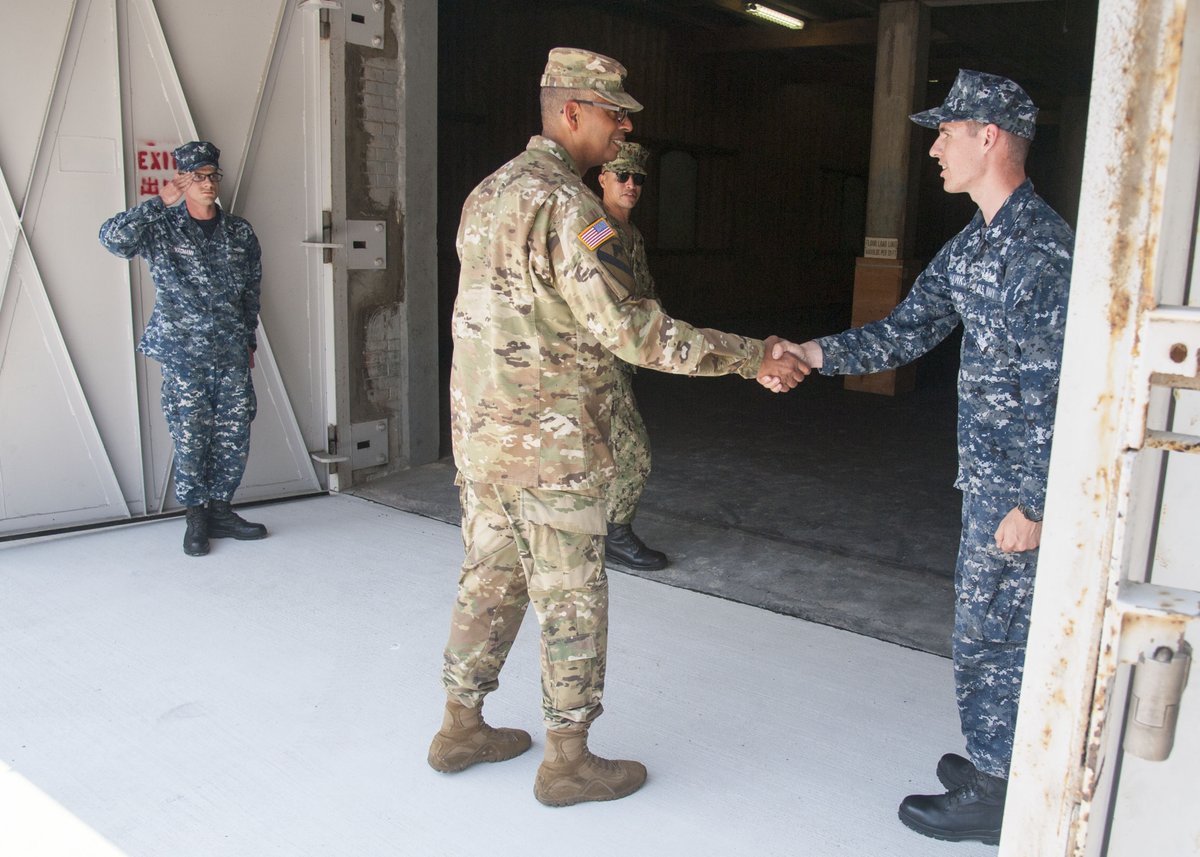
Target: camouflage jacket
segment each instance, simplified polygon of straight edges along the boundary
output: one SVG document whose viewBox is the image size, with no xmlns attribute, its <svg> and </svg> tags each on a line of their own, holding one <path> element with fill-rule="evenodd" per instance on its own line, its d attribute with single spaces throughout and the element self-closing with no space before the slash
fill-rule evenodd
<svg viewBox="0 0 1200 857">
<path fill-rule="evenodd" d="M 210 240 L 192 220 L 184 203 L 167 209 L 160 197 L 154 197 L 105 221 L 99 232 L 100 243 L 112 253 L 126 259 L 144 256 L 157 291 L 155 306 L 139 343 L 139 351 L 167 366 L 183 366 L 199 362 L 247 360 L 247 348 L 255 349 L 257 323 L 260 304 L 261 257 L 259 243 L 248 221 L 221 211 L 219 225 Z"/>
<path fill-rule="evenodd" d="M 627 253 L 593 193 L 586 187 L 568 153 L 551 140 L 534 136 L 526 150 L 483 181 L 464 203 L 457 241 L 461 272 L 452 322 L 454 349 L 451 380 L 452 437 L 456 464 L 465 479 L 554 490 L 593 491 L 612 481 L 614 469 L 609 446 L 611 397 L 619 358 L 629 363 L 681 374 L 754 376 L 762 358 L 763 342 L 712 330 L 698 329 L 666 316 L 655 301 L 633 297 L 636 285 Z"/>
<path fill-rule="evenodd" d="M 1069 227 L 1034 191 L 1028 179 L 1011 194 L 988 225 L 980 213 L 942 249 L 915 282 L 910 293 L 887 318 L 818 341 L 823 351 L 823 374 L 865 374 L 904 365 L 933 348 L 961 322 L 964 326 L 958 384 L 958 431 L 959 465 L 956 486 L 964 491 L 989 495 L 1015 506 L 1019 501 L 1039 513 L 1043 508 L 1057 396 L 1074 237 Z"/>
<path fill-rule="evenodd" d="M 628 248 L 634 281 L 634 289 L 631 294 L 637 298 L 647 298 L 658 302 L 656 286 L 649 268 L 644 239 L 639 229 L 631 222 L 622 222 L 614 217 L 608 220 L 616 230 L 622 245 Z M 631 375 L 636 372 L 636 367 L 624 361 L 619 361 L 620 368 Z"/>
<path fill-rule="evenodd" d="M 623 246 L 627 248 L 631 262 L 635 286 L 632 295 L 638 298 L 658 299 L 655 283 L 649 269 L 644 238 L 638 228 L 632 222 L 624 223 L 613 217 L 608 220 L 616 230 Z"/>
</svg>

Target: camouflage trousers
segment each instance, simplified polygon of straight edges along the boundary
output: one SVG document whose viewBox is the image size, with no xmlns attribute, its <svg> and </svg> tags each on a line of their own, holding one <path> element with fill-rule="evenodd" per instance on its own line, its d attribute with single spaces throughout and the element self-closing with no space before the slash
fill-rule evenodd
<svg viewBox="0 0 1200 857">
<path fill-rule="evenodd" d="M 449 696 L 472 708 L 498 686 L 500 673 L 520 627 L 527 606 L 532 603 L 541 631 L 540 652 L 543 718 L 548 728 L 590 722 L 600 715 L 606 665 L 608 610 L 608 582 L 603 563 L 603 497 L 475 482 L 459 478 L 464 558 L 444 656 L 443 683 Z"/>
<path fill-rule="evenodd" d="M 956 607 L 952 649 L 960 721 L 970 758 L 980 770 L 993 776 L 1008 777 L 1023 671 L 1038 552 L 1004 553 L 996 546 L 994 536 L 999 523 L 1015 504 L 1012 497 L 1003 500 L 978 494 L 963 493 L 962 530 L 955 579 Z"/>
<path fill-rule="evenodd" d="M 199 505 L 210 499 L 229 501 L 240 484 L 246 465 L 250 436 L 250 425 L 256 414 L 257 404 L 248 364 L 228 366 L 202 366 L 164 367 L 160 402 L 175 446 L 175 488 L 177 501 L 186 506 Z"/>
<path fill-rule="evenodd" d="M 632 372 L 622 369 L 618 371 L 612 399 L 610 446 L 615 465 L 615 478 L 610 486 L 607 501 L 607 522 L 627 525 L 633 520 L 651 469 L 651 458 L 648 433 L 637 406 L 632 387 Z"/>
</svg>

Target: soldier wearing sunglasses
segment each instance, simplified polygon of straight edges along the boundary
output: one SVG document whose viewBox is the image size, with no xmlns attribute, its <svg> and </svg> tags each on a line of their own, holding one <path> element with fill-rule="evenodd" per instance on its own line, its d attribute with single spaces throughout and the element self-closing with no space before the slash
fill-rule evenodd
<svg viewBox="0 0 1200 857">
<path fill-rule="evenodd" d="M 648 432 L 638 409 L 632 386 L 634 367 L 620 360 L 613 396 L 610 441 L 616 472 L 607 500 L 607 534 L 605 540 L 605 559 L 635 570 L 659 570 L 665 568 L 668 561 L 665 553 L 649 548 L 633 530 L 632 523 L 650 472 L 651 460 Z M 643 236 L 629 217 L 640 199 L 645 181 L 648 151 L 638 143 L 621 143 L 618 156 L 602 166 L 598 179 L 601 187 L 603 208 L 610 217 L 623 245 L 628 249 L 635 282 L 634 297 L 657 300 L 655 284 L 649 270 Z"/>
</svg>

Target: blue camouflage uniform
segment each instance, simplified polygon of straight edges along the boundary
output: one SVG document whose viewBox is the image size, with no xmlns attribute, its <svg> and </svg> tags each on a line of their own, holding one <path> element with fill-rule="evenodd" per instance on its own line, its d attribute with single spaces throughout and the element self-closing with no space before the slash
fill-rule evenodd
<svg viewBox="0 0 1200 857">
<path fill-rule="evenodd" d="M 961 322 L 964 328 L 958 384 L 958 488 L 963 491 L 962 532 L 955 577 L 956 601 L 953 653 L 960 720 L 972 761 L 984 773 L 1007 778 L 1014 734 L 1038 550 L 1006 554 L 995 545 L 994 534 L 1002 518 L 1018 504 L 1039 519 L 1044 504 L 1067 306 L 1073 234 L 1068 226 L 1034 191 L 1028 179 L 1011 194 L 988 225 L 980 213 L 942 249 L 916 281 L 909 295 L 887 318 L 841 334 L 817 339 L 823 353 L 822 374 L 865 374 L 903 366 L 936 346 Z"/>
<path fill-rule="evenodd" d="M 176 449 L 176 497 L 185 506 L 199 506 L 207 500 L 230 500 L 243 477 L 249 447 L 250 425 L 256 414 L 256 399 L 251 378 L 249 352 L 257 348 L 256 331 L 260 304 L 261 248 L 249 222 L 219 210 L 219 222 L 211 238 L 190 218 L 186 203 L 169 208 L 156 196 L 105 221 L 98 236 L 103 247 L 126 260 L 140 255 L 146 260 L 157 291 L 155 307 L 139 343 L 139 350 L 162 364 L 162 406 Z"/>
</svg>

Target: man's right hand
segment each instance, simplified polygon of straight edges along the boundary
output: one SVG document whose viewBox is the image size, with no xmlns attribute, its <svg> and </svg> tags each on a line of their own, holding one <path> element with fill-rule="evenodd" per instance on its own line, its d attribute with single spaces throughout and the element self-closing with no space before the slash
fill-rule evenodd
<svg viewBox="0 0 1200 857">
<path fill-rule="evenodd" d="M 773 393 L 782 393 L 791 389 L 804 380 L 804 376 L 814 369 L 820 369 L 824 361 L 820 346 L 813 339 L 798 344 L 775 336 L 766 339 L 766 353 L 763 357 L 762 368 L 758 370 L 758 382 Z M 785 383 L 783 376 L 771 370 L 778 362 L 785 361 L 789 356 L 804 368 L 803 373 L 792 383 Z"/>
<path fill-rule="evenodd" d="M 187 187 L 191 180 L 190 174 L 182 173 L 177 172 L 170 182 L 163 183 L 160 187 L 159 195 L 163 202 L 168 207 L 173 206 L 183 198 Z"/>
</svg>

